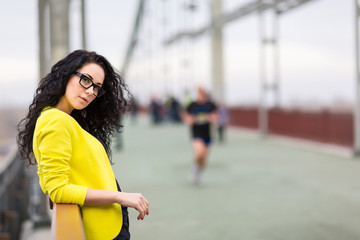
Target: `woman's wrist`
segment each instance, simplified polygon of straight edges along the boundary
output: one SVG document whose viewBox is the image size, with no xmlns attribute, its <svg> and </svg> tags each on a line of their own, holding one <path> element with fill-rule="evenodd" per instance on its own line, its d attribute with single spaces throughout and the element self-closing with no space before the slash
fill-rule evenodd
<svg viewBox="0 0 360 240">
<path fill-rule="evenodd" d="M 123 203 L 123 192 L 121 192 L 117 191 L 115 195 L 115 202 L 122 205 Z"/>
</svg>

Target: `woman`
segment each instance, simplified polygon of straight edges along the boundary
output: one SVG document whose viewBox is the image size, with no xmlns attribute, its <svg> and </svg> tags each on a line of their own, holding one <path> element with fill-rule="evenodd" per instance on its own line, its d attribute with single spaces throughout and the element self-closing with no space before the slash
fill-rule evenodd
<svg viewBox="0 0 360 240">
<path fill-rule="evenodd" d="M 114 70 L 110 63 L 102 56 L 96 53 L 83 50 L 76 50 L 53 66 L 50 73 L 40 81 L 27 115 L 19 124 L 19 133 L 17 139 L 21 156 L 27 159 L 30 164 L 38 164 L 38 173 L 42 190 L 55 203 L 67 203 L 78 204 L 81 208 L 86 239 L 122 239 L 120 232 L 123 223 L 123 219 L 121 206 L 135 208 L 139 213 L 137 219 L 143 220 L 145 215 L 149 214 L 149 202 L 139 193 L 127 193 L 119 191 L 110 162 L 107 156 L 111 156 L 110 144 L 112 135 L 121 127 L 120 120 L 129 106 L 129 102 L 124 95 L 129 93 L 123 79 Z M 35 160 L 31 157 L 35 154 Z"/>
</svg>

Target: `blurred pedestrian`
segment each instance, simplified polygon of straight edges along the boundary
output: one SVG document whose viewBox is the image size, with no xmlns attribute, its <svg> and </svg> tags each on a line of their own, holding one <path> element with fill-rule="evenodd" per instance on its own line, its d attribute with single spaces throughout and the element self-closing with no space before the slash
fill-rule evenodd
<svg viewBox="0 0 360 240">
<path fill-rule="evenodd" d="M 163 118 L 163 107 L 161 102 L 159 98 L 155 95 L 151 98 L 150 107 L 150 113 L 152 121 L 153 124 L 157 125 L 161 123 Z"/>
<path fill-rule="evenodd" d="M 20 154 L 31 164 L 37 163 L 41 189 L 55 203 L 63 203 L 76 204 L 80 205 L 86 239 L 129 239 L 127 211 L 125 207 L 133 207 L 139 212 L 138 219 L 144 219 L 145 215 L 149 213 L 149 202 L 139 193 L 129 193 L 121 192 L 116 180 L 107 154 L 111 154 L 110 145 L 112 136 L 121 126 L 120 120 L 129 105 L 129 101 L 124 97 L 128 91 L 123 79 L 103 56 L 83 50 L 76 50 L 54 65 L 49 74 L 40 81 L 27 115 L 19 124 L 18 143 Z"/>
<path fill-rule="evenodd" d="M 229 119 L 229 114 L 227 108 L 222 104 L 218 104 L 218 117 L 217 121 L 218 139 L 219 143 L 223 143 L 225 141 L 225 137 L 224 137 L 227 125 L 228 125 Z"/>
<path fill-rule="evenodd" d="M 197 185 L 201 183 L 201 175 L 206 166 L 207 160 L 208 155 L 211 143 L 211 124 L 215 123 L 217 118 L 216 105 L 209 98 L 206 92 L 202 87 L 198 87 L 197 95 L 197 99 L 191 103 L 189 105 L 186 109 L 183 114 L 183 121 L 191 126 L 192 143 L 194 152 L 194 164 L 193 168 L 191 172 L 191 180 Z"/>
<path fill-rule="evenodd" d="M 181 121 L 181 106 L 178 100 L 173 96 L 171 96 L 168 101 L 167 105 L 169 120 L 174 123 L 180 123 Z"/>
<path fill-rule="evenodd" d="M 136 123 L 137 119 L 138 112 L 139 108 L 138 103 L 135 97 L 134 96 L 131 100 L 131 119 L 132 123 Z"/>
</svg>

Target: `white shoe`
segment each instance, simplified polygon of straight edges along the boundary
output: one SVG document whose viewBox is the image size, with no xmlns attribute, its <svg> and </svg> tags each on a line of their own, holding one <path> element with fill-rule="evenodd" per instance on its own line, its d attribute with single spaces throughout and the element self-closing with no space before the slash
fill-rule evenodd
<svg viewBox="0 0 360 240">
<path fill-rule="evenodd" d="M 199 186 L 202 184 L 201 178 L 199 173 L 198 176 L 196 176 L 194 183 L 194 185 Z"/>
<path fill-rule="evenodd" d="M 189 177 L 190 182 L 194 184 L 195 185 L 200 185 L 201 183 L 201 176 L 200 172 L 192 172 Z"/>
</svg>

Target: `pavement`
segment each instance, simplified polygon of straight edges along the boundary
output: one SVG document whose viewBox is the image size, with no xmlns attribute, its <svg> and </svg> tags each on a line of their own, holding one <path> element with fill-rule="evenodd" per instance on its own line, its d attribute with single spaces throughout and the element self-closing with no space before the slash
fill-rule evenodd
<svg viewBox="0 0 360 240">
<path fill-rule="evenodd" d="M 45 227 L 35 228 L 33 227 L 33 223 L 29 220 L 24 223 L 23 224 L 22 229 L 22 233 L 20 237 L 20 240 L 48 240 L 52 239 L 51 231 L 50 227 Z"/>
<path fill-rule="evenodd" d="M 140 192 L 150 201 L 150 215 L 143 220 L 136 220 L 137 212 L 133 209 L 129 209 L 132 239 L 162 240 L 171 239 L 203 240 L 201 239 L 250 240 L 353 240 L 360 239 L 360 229 L 357 225 L 360 221 L 360 162 L 358 158 L 332 152 L 314 143 L 303 144 L 270 138 L 264 140 L 256 135 L 233 128 L 228 129 L 226 142 L 222 144 L 215 142 L 211 149 L 208 165 L 203 175 L 203 180 L 201 186 L 193 185 L 188 179 L 192 163 L 192 152 L 188 128 L 184 125 L 168 124 L 153 126 L 147 118 L 141 118 L 135 123 L 128 121 L 122 135 L 122 150 L 118 151 L 113 147 L 113 170 L 124 192 Z M 34 232 L 24 240 L 49 239 L 50 229 Z"/>
</svg>

